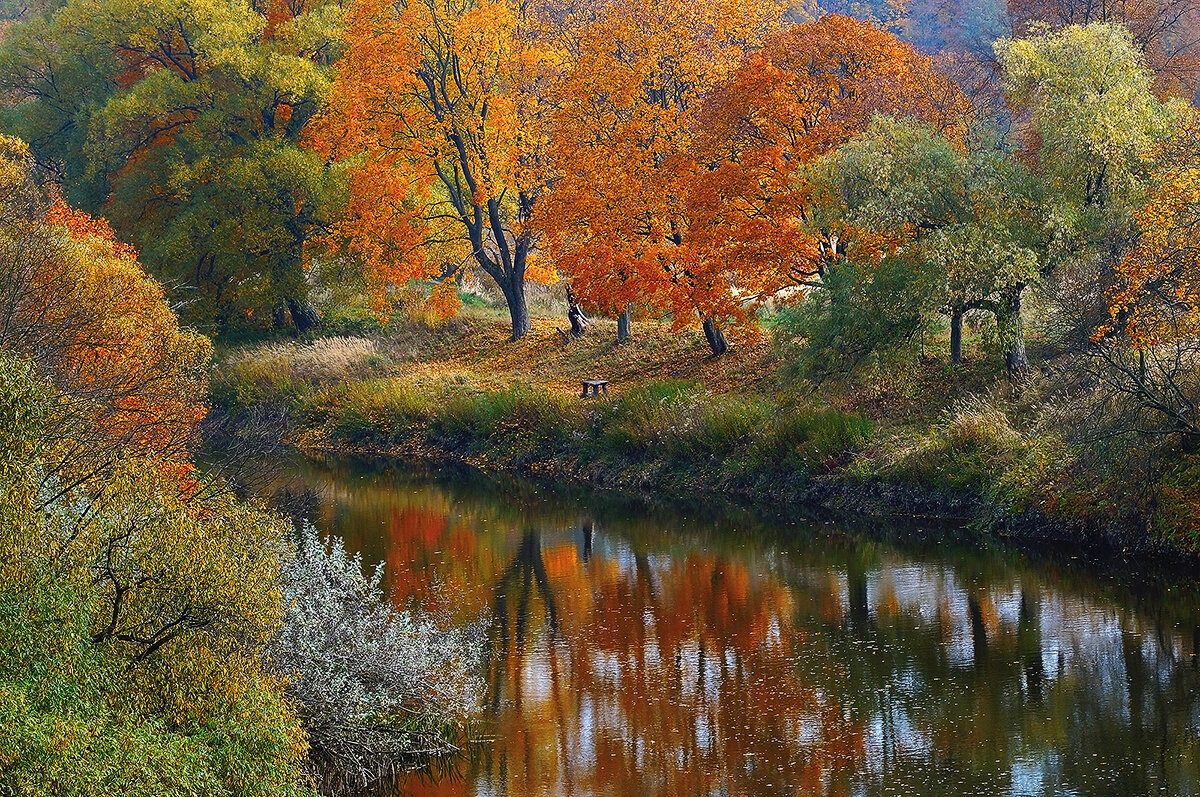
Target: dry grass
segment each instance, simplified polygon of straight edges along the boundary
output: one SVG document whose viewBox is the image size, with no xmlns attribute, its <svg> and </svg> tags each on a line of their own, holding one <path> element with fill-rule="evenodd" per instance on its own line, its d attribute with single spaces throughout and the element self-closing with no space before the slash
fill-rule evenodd
<svg viewBox="0 0 1200 797">
<path fill-rule="evenodd" d="M 223 360 L 223 367 L 234 369 L 251 364 L 297 380 L 320 382 L 366 376 L 381 365 L 381 347 L 377 341 L 362 337 L 335 337 L 319 339 L 303 344 L 293 342 L 260 344 L 236 350 Z"/>
<path fill-rule="evenodd" d="M 564 318 L 534 318 L 532 331 L 517 342 L 511 342 L 508 325 L 503 319 L 463 316 L 436 330 L 414 325 L 398 330 L 378 342 L 391 361 L 390 374 L 415 385 L 454 381 L 482 389 L 501 388 L 524 383 L 562 394 L 578 394 L 583 379 L 607 379 L 615 393 L 652 380 L 675 379 L 699 382 L 714 394 L 731 393 L 756 384 L 775 371 L 779 363 L 765 334 L 751 330 L 730 333 L 730 353 L 720 358 L 710 358 L 708 347 L 699 331 L 672 333 L 667 326 L 650 322 L 633 324 L 633 340 L 618 347 L 614 320 L 597 319 L 584 337 L 564 345 L 556 327 L 568 327 Z"/>
</svg>

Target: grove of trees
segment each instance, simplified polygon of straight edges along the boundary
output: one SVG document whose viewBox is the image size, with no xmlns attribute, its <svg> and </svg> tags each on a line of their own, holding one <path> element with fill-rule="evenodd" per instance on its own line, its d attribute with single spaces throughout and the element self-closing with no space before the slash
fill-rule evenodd
<svg viewBox="0 0 1200 797">
<path fill-rule="evenodd" d="M 41 169 L 62 184 L 67 200 L 110 221 L 117 238 L 135 246 L 186 318 L 221 332 L 247 325 L 292 325 L 303 333 L 321 321 L 310 292 L 355 270 L 375 309 L 386 314 L 411 281 L 424 281 L 426 309 L 444 316 L 458 309 L 457 285 L 469 269 L 488 276 L 505 298 L 514 341 L 531 328 L 525 281 L 563 275 L 592 310 L 619 316 L 632 305 L 679 328 L 702 324 L 714 355 L 726 350 L 723 327 L 755 323 L 765 303 L 803 299 L 801 330 L 811 340 L 839 341 L 836 360 L 846 362 L 949 321 L 952 361 L 961 358 L 962 318 L 975 310 L 991 313 L 1012 380 L 1029 375 L 1022 316 L 1026 293 L 1060 268 L 1100 256 L 1113 276 L 1139 229 L 1132 222 L 1150 166 L 1182 116 L 1166 99 L 1191 89 L 1193 9 L 1185 4 L 1122 4 L 1106 9 L 1024 5 L 1007 10 L 1020 39 L 1001 39 L 973 70 L 959 53 L 922 54 L 877 23 L 913 37 L 922 9 L 903 5 L 873 22 L 776 6 L 720 2 L 425 0 L 400 4 L 173 0 L 147 4 L 75 1 L 27 8 L 5 32 L 0 58 L 5 128 L 27 140 Z"/>
</svg>

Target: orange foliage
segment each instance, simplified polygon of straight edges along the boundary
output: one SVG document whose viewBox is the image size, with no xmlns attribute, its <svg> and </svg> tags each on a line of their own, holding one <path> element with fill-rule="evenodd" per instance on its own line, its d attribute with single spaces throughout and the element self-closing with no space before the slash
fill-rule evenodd
<svg viewBox="0 0 1200 797">
<path fill-rule="evenodd" d="M 728 271 L 691 245 L 686 199 L 695 185 L 705 182 L 707 171 L 695 151 L 703 98 L 727 78 L 777 24 L 780 9 L 769 4 L 738 4 L 715 0 L 652 2 L 615 3 L 583 32 L 575 60 L 554 93 L 556 112 L 549 148 L 556 175 L 553 191 L 541 205 L 537 221 L 549 233 L 545 246 L 580 294 L 601 310 L 615 315 L 633 301 L 673 314 L 677 327 L 694 323 L 698 315 L 729 315 L 732 311 Z"/>
<path fill-rule="evenodd" d="M 560 55 L 544 38 L 534 9 L 506 0 L 489 0 L 467 7 L 445 0 L 423 0 L 400 6 L 378 0 L 358 0 L 347 15 L 347 50 L 339 61 L 330 106 L 316 122 L 310 143 L 320 151 L 349 164 L 352 182 L 347 215 L 335 232 L 345 250 L 360 260 L 381 309 L 386 309 L 389 290 L 412 279 L 450 279 L 465 262 L 474 259 L 507 293 L 522 282 L 533 240 L 524 223 L 541 187 L 539 115 L 544 84 Z"/>
<path fill-rule="evenodd" d="M 1112 320 L 1099 328 L 1093 337 L 1095 341 L 1118 331 L 1126 334 L 1137 349 L 1149 347 L 1161 341 L 1191 338 L 1200 335 L 1200 221 L 1200 114 L 1194 111 L 1177 136 L 1162 150 L 1160 167 L 1147 205 L 1136 214 L 1139 232 L 1138 244 L 1116 269 L 1116 283 L 1110 295 L 1109 308 Z"/>
<path fill-rule="evenodd" d="M 103 218 L 94 217 L 85 212 L 71 208 L 61 199 L 56 199 L 46 213 L 46 223 L 52 225 L 60 225 L 66 227 L 71 236 L 77 240 L 82 241 L 92 238 L 111 245 L 114 257 L 136 260 L 138 256 L 136 249 L 132 246 L 118 241 L 108 221 Z"/>
<path fill-rule="evenodd" d="M 708 149 L 719 164 L 695 195 L 696 214 L 708 246 L 731 262 L 745 264 L 737 274 L 753 278 L 756 292 L 769 293 L 818 273 L 824 244 L 807 227 L 810 200 L 803 166 L 865 130 L 874 113 L 926 122 L 954 141 L 961 141 L 970 104 L 954 83 L 934 68 L 933 60 L 872 24 L 833 14 L 815 23 L 797 26 L 774 36 L 710 99 L 705 123 Z"/>
<path fill-rule="evenodd" d="M 761 9 L 744 10 L 739 18 L 723 3 L 656 4 L 626 17 L 616 10 L 583 41 L 581 56 L 559 89 L 551 150 L 558 177 L 538 217 L 547 233 L 546 245 L 579 293 L 610 314 L 633 302 L 671 314 L 677 328 L 705 318 L 752 322 L 759 303 L 813 271 L 821 245 L 806 228 L 805 164 L 863 130 L 874 112 L 913 117 L 932 124 L 955 139 L 969 105 L 953 83 L 935 70 L 930 59 L 870 24 L 835 15 L 771 34 L 770 15 Z"/>
<path fill-rule="evenodd" d="M 62 409 L 75 414 L 93 436 L 87 443 L 93 454 L 114 451 L 163 463 L 162 472 L 187 493 L 195 489 L 194 469 L 189 465 L 187 446 L 206 411 L 203 401 L 210 346 L 206 338 L 181 329 L 160 285 L 142 270 L 133 247 L 117 241 L 106 221 L 72 209 L 59 199 L 47 210 L 48 233 L 65 228 L 67 241 L 37 236 L 30 238 L 32 250 L 24 252 L 26 273 L 2 345 L 33 353 L 40 369 L 69 400 Z"/>
</svg>

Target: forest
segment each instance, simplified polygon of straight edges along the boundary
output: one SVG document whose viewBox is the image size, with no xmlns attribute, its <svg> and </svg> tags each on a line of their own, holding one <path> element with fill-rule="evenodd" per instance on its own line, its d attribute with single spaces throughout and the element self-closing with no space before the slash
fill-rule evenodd
<svg viewBox="0 0 1200 797">
<path fill-rule="evenodd" d="M 217 451 L 354 451 L 374 457 L 464 462 L 489 471 L 673 495 L 694 492 L 966 519 L 987 533 L 1052 535 L 1073 544 L 1189 559 L 1200 552 L 1200 8 L 1197 0 L 897 0 L 832 4 L 705 0 L 0 0 L 0 675 L 0 794 L 343 794 L 421 758 L 457 750 L 482 693 L 476 632 L 397 604 L 346 547 L 236 491 L 209 464 Z M 612 396 L 578 398 L 586 379 L 610 382 Z"/>
</svg>

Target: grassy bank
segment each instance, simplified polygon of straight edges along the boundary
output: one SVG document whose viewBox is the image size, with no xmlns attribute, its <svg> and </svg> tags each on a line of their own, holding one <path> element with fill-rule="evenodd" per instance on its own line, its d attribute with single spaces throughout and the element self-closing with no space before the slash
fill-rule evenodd
<svg viewBox="0 0 1200 797">
<path fill-rule="evenodd" d="M 305 449 L 455 459 L 481 467 L 658 492 L 709 491 L 824 504 L 879 514 L 920 514 L 974 520 L 999 533 L 1030 533 L 1118 548 L 1196 550 L 1189 535 L 1168 530 L 1148 533 L 1114 504 L 1102 479 L 1091 479 L 1073 449 L 1055 432 L 1055 417 L 1033 386 L 1017 392 L 988 375 L 996 371 L 980 354 L 957 370 L 926 357 L 898 372 L 821 385 L 792 375 L 763 334 L 737 337 L 729 355 L 711 360 L 700 333 L 673 334 L 663 327 L 637 326 L 633 342 L 620 346 L 604 324 L 564 347 L 551 321 L 540 321 L 523 341 L 510 343 L 501 320 L 467 316 L 435 329 L 411 324 L 375 334 L 243 347 L 224 352 L 213 380 L 213 400 L 225 432 L 257 446 L 279 440 Z M 611 380 L 608 397 L 580 399 L 580 381 L 592 378 Z"/>
</svg>

